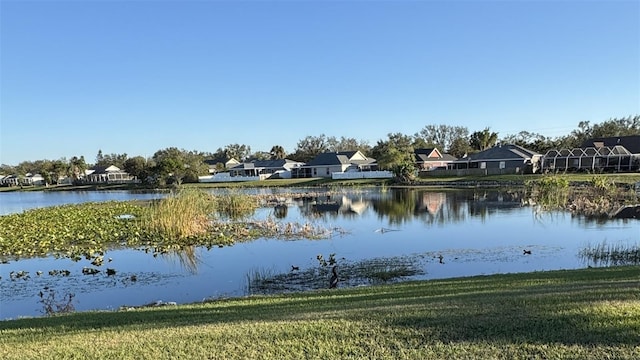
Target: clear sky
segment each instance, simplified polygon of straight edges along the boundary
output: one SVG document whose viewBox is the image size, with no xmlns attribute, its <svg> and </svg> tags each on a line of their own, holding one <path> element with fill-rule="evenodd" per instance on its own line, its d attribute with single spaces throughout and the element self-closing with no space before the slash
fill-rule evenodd
<svg viewBox="0 0 640 360">
<path fill-rule="evenodd" d="M 0 116 L 0 163 L 15 165 L 22 161 L 80 156 L 93 163 L 97 152 L 147 156 L 168 147 L 211 152 L 234 143 L 249 145 L 253 151 L 269 151 L 273 145 L 281 145 L 291 153 L 299 140 L 309 135 L 346 136 L 375 143 L 392 131 L 413 135 L 429 124 L 465 126 L 472 132 L 489 127 L 501 137 L 526 130 L 553 137 L 568 134 L 581 120 L 593 123 L 640 113 L 640 1 L 134 1 L 0 1 Z"/>
</svg>

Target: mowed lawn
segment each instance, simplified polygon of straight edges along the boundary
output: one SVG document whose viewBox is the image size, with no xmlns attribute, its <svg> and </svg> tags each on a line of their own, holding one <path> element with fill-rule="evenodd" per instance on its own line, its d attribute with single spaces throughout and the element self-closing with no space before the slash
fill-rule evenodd
<svg viewBox="0 0 640 360">
<path fill-rule="evenodd" d="M 118 312 L 84 312 L 61 316 L 0 321 L 0 359 L 450 359 L 640 359 L 640 267 L 632 266 L 489 276 L 402 283 L 390 285 L 329 290 L 283 295 L 222 300 L 201 304 L 142 309 Z"/>
</svg>

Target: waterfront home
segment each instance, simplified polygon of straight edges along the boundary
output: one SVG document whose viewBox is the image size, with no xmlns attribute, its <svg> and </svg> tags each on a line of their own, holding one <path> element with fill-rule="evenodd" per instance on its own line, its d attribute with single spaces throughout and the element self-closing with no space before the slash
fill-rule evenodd
<svg viewBox="0 0 640 360">
<path fill-rule="evenodd" d="M 238 164 L 230 168 L 229 171 L 230 176 L 250 176 L 252 177 L 257 176 L 261 179 L 272 178 L 291 178 L 292 169 L 297 168 L 304 165 L 304 163 L 286 159 L 278 159 L 274 160 L 256 160 L 251 162 Z"/>
<path fill-rule="evenodd" d="M 547 152 L 544 156 L 542 163 L 543 171 L 612 171 L 621 172 L 640 171 L 640 135 L 629 136 L 594 138 L 585 141 L 580 148 L 566 149 L 554 149 Z"/>
<path fill-rule="evenodd" d="M 137 181 L 136 177 L 131 175 L 128 173 L 115 166 L 111 165 L 112 166 L 97 166 L 92 168 L 85 171 L 85 176 L 83 182 L 91 184 L 103 184 L 110 183 L 108 184 L 119 183 L 132 183 Z"/>
<path fill-rule="evenodd" d="M 451 167 L 456 175 L 478 175 L 509 174 L 534 173 L 539 172 L 540 162 L 543 155 L 517 145 L 509 144 L 499 144 L 491 148 L 470 155 L 451 162 Z"/>
<path fill-rule="evenodd" d="M 416 167 L 419 171 L 427 171 L 432 170 L 438 168 L 448 168 L 451 163 L 458 159 L 450 154 L 442 153 L 436 148 L 425 148 L 423 149 L 416 149 L 414 152 Z"/>
<path fill-rule="evenodd" d="M 313 159 L 305 165 L 292 169 L 292 177 L 297 178 L 307 178 L 316 177 L 331 178 L 333 173 L 375 171 L 379 168 L 375 159 L 367 157 L 361 152 L 357 151 L 328 152 L 319 154 Z"/>
</svg>

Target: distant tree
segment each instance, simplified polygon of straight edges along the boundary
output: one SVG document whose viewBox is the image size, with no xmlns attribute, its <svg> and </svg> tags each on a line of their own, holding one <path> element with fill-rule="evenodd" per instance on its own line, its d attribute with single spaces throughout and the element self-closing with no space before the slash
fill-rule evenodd
<svg viewBox="0 0 640 360">
<path fill-rule="evenodd" d="M 244 161 L 251 155 L 251 150 L 250 146 L 242 144 L 243 145 L 239 144 L 230 144 L 225 147 L 223 151 L 226 158 L 231 159 L 232 158 L 240 162 Z"/>
<path fill-rule="evenodd" d="M 633 116 L 629 116 L 625 118 L 613 118 L 598 124 L 593 125 L 590 130 L 590 134 L 592 138 L 621 136 L 640 135 L 640 115 Z"/>
<path fill-rule="evenodd" d="M 316 156 L 321 153 L 329 151 L 329 145 L 327 141 L 327 137 L 323 134 L 319 136 L 307 136 L 299 141 L 298 140 L 296 151 L 290 156 L 295 160 L 303 162 L 308 162 Z"/>
<path fill-rule="evenodd" d="M 458 138 L 453 141 L 448 150 L 447 153 L 457 158 L 461 158 L 470 153 L 472 149 L 469 143 L 469 140 L 465 138 Z"/>
<path fill-rule="evenodd" d="M 208 171 L 208 167 L 204 162 L 204 157 L 200 152 L 192 151 L 180 150 L 174 147 L 169 148 L 157 151 L 152 157 L 155 164 L 153 168 L 153 172 L 161 185 L 172 183 L 179 185 L 185 182 L 197 182 L 199 174 L 203 174 Z"/>
<path fill-rule="evenodd" d="M 589 121 L 580 121 L 577 128 L 568 135 L 557 138 L 553 142 L 554 148 L 558 149 L 565 148 L 574 148 L 581 147 L 585 141 L 593 138 L 608 137 L 636 135 L 640 135 L 640 115 L 636 115 L 623 118 L 612 118 L 601 123 L 597 124 L 591 125 Z"/>
<path fill-rule="evenodd" d="M 271 148 L 270 153 L 270 159 L 275 160 L 281 159 L 285 159 L 286 155 L 285 149 L 281 146 L 279 145 L 275 145 Z"/>
<path fill-rule="evenodd" d="M 414 179 L 415 169 L 414 139 L 410 136 L 399 133 L 389 133 L 386 140 L 379 140 L 375 146 L 371 150 L 372 157 L 376 159 L 380 168 L 392 171 L 399 181 L 408 181 Z"/>
<path fill-rule="evenodd" d="M 260 151 L 256 151 L 247 158 L 246 157 L 245 162 L 249 162 L 267 160 L 271 159 L 271 153 L 269 152 Z"/>
<path fill-rule="evenodd" d="M 67 164 L 66 159 L 60 159 L 58 160 L 50 161 L 48 164 L 46 169 L 43 169 L 43 172 L 46 172 L 49 176 L 49 181 L 46 183 L 54 184 L 58 184 L 60 178 L 66 174 L 68 165 Z M 44 178 L 44 173 L 43 176 Z"/>
<path fill-rule="evenodd" d="M 468 140 L 469 132 L 467 128 L 462 126 L 452 126 L 443 124 L 441 125 L 426 125 L 419 133 L 415 134 L 415 138 L 422 138 L 428 146 L 424 147 L 436 147 L 443 152 L 450 152 L 453 143 L 458 139 L 463 139 Z"/>
<path fill-rule="evenodd" d="M 500 140 L 502 143 L 509 144 L 514 144 L 539 153 L 543 154 L 554 147 L 551 140 L 540 134 L 526 131 L 521 131 L 517 134 L 513 135 L 508 135 Z"/>
<path fill-rule="evenodd" d="M 356 151 L 358 150 L 366 154 L 370 151 L 371 147 L 369 145 L 367 141 L 362 140 L 360 141 L 354 138 L 348 138 L 343 136 L 338 139 L 333 136 L 327 138 L 327 151 L 333 152 L 350 151 Z"/>
<path fill-rule="evenodd" d="M 151 169 L 148 165 L 147 161 L 144 157 L 140 156 L 135 156 L 126 160 L 122 169 L 134 177 L 145 183 L 151 174 Z"/>
<path fill-rule="evenodd" d="M 106 167 L 111 166 L 115 166 L 121 169 L 123 169 L 126 161 L 128 157 L 126 153 L 122 154 L 115 154 L 115 153 L 104 155 L 100 149 L 96 157 L 96 161 L 95 166 Z"/>
<path fill-rule="evenodd" d="M 75 183 L 79 181 L 83 176 L 86 170 L 87 166 L 84 156 L 79 157 L 73 156 L 69 161 L 67 172 L 71 177 Z"/>
<path fill-rule="evenodd" d="M 471 134 L 470 139 L 470 145 L 473 150 L 482 151 L 487 149 L 495 145 L 498 139 L 498 134 L 490 131 L 490 128 L 486 128 L 482 131 L 477 131 Z"/>
<path fill-rule="evenodd" d="M 0 166 L 0 175 L 7 175 L 16 173 L 15 167 L 7 164 L 3 164 L 1 165 Z"/>
</svg>

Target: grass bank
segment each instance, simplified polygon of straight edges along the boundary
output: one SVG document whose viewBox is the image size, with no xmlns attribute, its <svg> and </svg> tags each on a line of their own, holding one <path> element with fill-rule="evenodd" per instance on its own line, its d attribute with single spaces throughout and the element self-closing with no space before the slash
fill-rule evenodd
<svg viewBox="0 0 640 360">
<path fill-rule="evenodd" d="M 640 359 L 640 266 L 502 275 L 405 283 L 382 286 L 327 290 L 285 295 L 223 300 L 200 304 L 149 308 L 118 312 L 90 312 L 42 318 L 0 321 L 0 359 L 139 359 L 143 358 L 166 359 L 184 358 L 203 359 L 434 359 L 455 358 L 510 359 L 601 359 L 605 358 Z"/>
<path fill-rule="evenodd" d="M 537 174 L 527 174 L 523 175 L 510 174 L 506 175 L 472 176 L 433 176 L 416 178 L 411 184 L 397 184 L 391 179 L 366 179 L 336 180 L 324 178 L 279 179 L 256 181 L 209 183 L 184 183 L 182 187 L 211 188 L 258 188 L 281 187 L 332 187 L 351 186 L 355 187 L 386 186 L 413 187 L 417 186 L 442 187 L 499 186 L 509 187 L 523 185 L 527 181 L 540 179 L 545 175 Z M 115 184 L 113 185 L 83 185 L 79 186 L 63 185 L 11 187 L 0 187 L 0 192 L 25 191 L 95 191 L 118 190 L 132 190 L 136 191 L 155 190 L 159 189 L 137 184 Z M 620 173 L 604 174 L 568 173 L 561 175 L 567 178 L 571 185 L 578 185 L 589 183 L 595 176 L 617 184 L 633 184 L 640 181 L 640 173 Z"/>
</svg>

